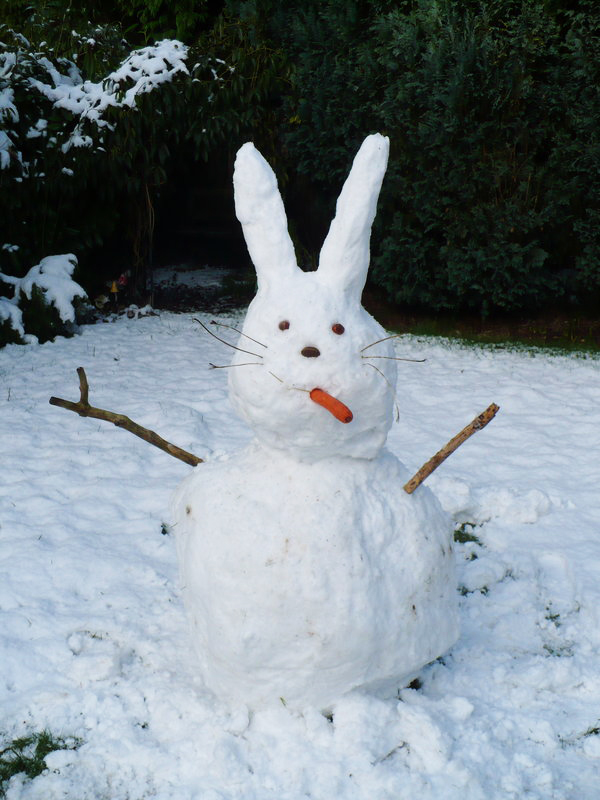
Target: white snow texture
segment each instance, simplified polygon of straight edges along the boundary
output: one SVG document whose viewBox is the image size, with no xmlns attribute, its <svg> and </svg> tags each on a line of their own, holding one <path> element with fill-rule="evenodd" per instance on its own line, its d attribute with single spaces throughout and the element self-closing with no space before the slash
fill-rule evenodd
<svg viewBox="0 0 600 800">
<path fill-rule="evenodd" d="M 404 336 L 395 341 L 396 356 L 428 359 L 424 364 L 399 363 L 399 423 L 391 428 L 386 446 L 414 471 L 493 399 L 502 407 L 494 422 L 463 445 L 426 481 L 471 540 L 456 544 L 461 636 L 448 655 L 419 672 L 422 688 L 385 701 L 354 691 L 335 703 L 331 722 L 316 711 L 293 712 L 282 705 L 249 714 L 245 704 L 229 711 L 204 688 L 190 644 L 179 592 L 174 537 L 160 534 L 173 490 L 191 468 L 128 433 L 49 405 L 49 395 L 78 398 L 77 365 L 86 367 L 92 404 L 124 413 L 208 461 L 218 469 L 220 457 L 244 449 L 252 435 L 231 409 L 225 370 L 210 370 L 209 362 L 223 364 L 229 348 L 200 331 L 190 315 L 165 314 L 83 327 L 81 335 L 39 345 L 9 345 L 0 351 L 0 693 L 2 743 L 47 728 L 55 735 L 80 738 L 78 750 L 61 750 L 46 760 L 48 769 L 32 781 L 16 775 L 7 786 L 7 800 L 140 800 L 147 797 L 163 800 L 332 800 L 596 800 L 598 793 L 600 706 L 600 541 L 599 537 L 600 361 L 596 358 L 465 347 L 441 340 Z M 217 317 L 220 323 L 240 326 L 240 317 Z"/>
<path fill-rule="evenodd" d="M 392 345 L 381 328 L 359 305 L 369 263 L 369 236 L 387 160 L 388 140 L 377 134 L 365 139 L 343 188 L 318 271 L 308 274 L 297 268 L 281 199 L 272 170 L 250 143 L 239 150 L 234 176 L 237 209 L 258 275 L 259 290 L 248 311 L 238 347 L 255 353 L 236 351 L 230 375 L 231 400 L 257 437 L 245 451 L 217 464 L 200 465 L 181 487 L 173 506 L 184 595 L 204 681 L 225 702 L 259 708 L 284 703 L 291 708 L 329 708 L 344 694 L 360 687 L 394 693 L 454 643 L 458 635 L 457 600 L 450 522 L 428 488 L 410 497 L 400 489 L 410 476 L 394 455 L 382 450 L 392 419 L 396 371 Z M 349 406 L 353 419 L 346 424 L 310 398 L 317 387 Z"/>
<path fill-rule="evenodd" d="M 208 363 L 223 364 L 228 348 L 200 331 L 191 316 L 165 314 L 83 327 L 81 335 L 39 345 L 9 345 L 0 352 L 0 751 L 16 738 L 46 729 L 78 745 L 50 753 L 39 777 L 13 776 L 5 786 L 7 800 L 333 800 L 597 800 L 600 765 L 600 503 L 600 359 L 595 356 L 465 346 L 445 340 L 402 336 L 388 350 L 401 358 L 426 358 L 426 364 L 401 363 L 397 395 L 400 422 L 389 430 L 385 451 L 369 460 L 398 474 L 391 487 L 377 468 L 369 470 L 363 506 L 351 499 L 362 458 L 349 454 L 351 429 L 309 401 L 294 407 L 294 414 L 317 411 L 328 436 L 340 431 L 333 456 L 322 454 L 312 433 L 288 449 L 275 438 L 252 444 L 250 428 L 234 414 L 225 374 L 269 370 L 258 366 L 210 370 Z M 215 564 L 227 557 L 226 570 L 205 577 L 221 594 L 227 581 L 243 615 L 235 573 L 271 570 L 284 585 L 286 558 L 304 604 L 308 586 L 331 601 L 337 620 L 313 630 L 320 637 L 346 623 L 340 597 L 359 576 L 334 562 L 331 587 L 318 562 L 328 545 L 321 518 L 351 511 L 366 517 L 403 514 L 399 454 L 412 473 L 493 399 L 502 409 L 493 423 L 466 443 L 427 480 L 458 530 L 454 554 L 461 636 L 447 654 L 419 671 L 420 686 L 386 699 L 358 689 L 335 700 L 328 718 L 312 707 L 300 711 L 280 703 L 250 712 L 245 701 L 228 708 L 204 685 L 186 628 L 173 539 L 165 524 L 172 490 L 183 479 L 182 494 L 206 471 L 206 483 L 237 475 L 249 517 L 263 523 L 265 515 L 248 502 L 254 494 L 267 504 L 269 540 L 256 529 L 240 550 L 230 549 L 227 529 L 208 554 Z M 76 399 L 78 365 L 86 367 L 92 404 L 120 411 L 208 461 L 194 470 L 124 431 L 50 406 L 49 395 Z M 359 518 L 353 547 L 331 526 L 353 571 L 363 556 L 376 561 L 389 539 L 390 526 L 374 531 Z M 344 309 L 333 281 L 331 296 L 321 293 L 314 322 L 284 306 L 290 329 L 266 328 L 268 337 L 313 331 Z M 358 604 L 366 601 L 359 591 L 355 621 L 366 648 L 357 655 L 366 681 L 374 631 L 365 628 Z M 251 385 L 247 408 L 257 436 L 267 429 Z M 304 394 L 292 388 L 299 375 L 285 372 L 272 385 L 285 388 L 285 404 Z M 422 485 L 410 515 L 418 527 L 420 502 L 434 516 L 432 494 Z M 298 478 L 327 475 L 323 487 L 308 479 L 308 507 L 299 509 Z M 235 527 L 235 481 L 229 481 L 224 511 Z M 323 360 L 340 342 L 321 333 L 310 345 L 323 347 Z M 288 543 L 273 536 L 272 518 L 295 534 Z M 241 316 L 199 318 L 239 328 Z M 265 357 L 267 351 L 242 336 L 240 345 Z M 380 408 L 379 430 L 389 424 L 386 402 Z M 378 448 L 368 426 L 359 441 Z M 344 395 L 358 422 L 364 409 Z M 298 652 L 306 659 L 311 637 L 305 635 Z M 298 607 L 290 605 L 291 624 L 299 629 Z M 331 482 L 336 481 L 342 498 L 331 501 Z M 275 588 L 284 603 L 292 597 L 285 586 Z M 280 617 L 278 633 L 293 646 Z M 363 351 L 386 354 L 389 343 Z M 260 563 L 254 545 L 273 563 Z M 317 638 L 315 656 L 327 653 Z M 302 542 L 297 530 L 309 519 Z M 216 609 L 226 615 L 236 603 Z M 314 369 L 322 357 L 306 360 Z M 251 459 L 261 470 L 245 469 Z M 381 593 L 392 591 L 384 578 Z"/>
</svg>

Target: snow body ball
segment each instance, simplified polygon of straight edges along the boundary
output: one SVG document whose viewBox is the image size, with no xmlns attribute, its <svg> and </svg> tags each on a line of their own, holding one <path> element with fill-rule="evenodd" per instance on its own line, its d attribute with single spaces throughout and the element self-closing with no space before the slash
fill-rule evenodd
<svg viewBox="0 0 600 800">
<path fill-rule="evenodd" d="M 368 267 L 370 231 L 387 162 L 389 140 L 377 134 L 365 139 L 344 185 L 316 272 L 303 272 L 298 268 L 276 179 L 269 165 L 249 142 L 237 154 L 234 176 L 236 209 L 257 274 L 259 289 L 247 312 L 240 341 L 229 374 L 230 395 L 235 408 L 253 430 L 256 439 L 242 452 L 197 467 L 176 492 L 173 507 L 183 593 L 204 683 L 226 702 L 257 708 L 284 703 L 294 708 L 329 708 L 343 695 L 355 689 L 392 694 L 411 680 L 422 667 L 449 649 L 458 638 L 457 597 L 449 519 L 430 490 L 422 486 L 411 496 L 401 488 L 410 476 L 403 464 L 383 447 L 392 421 L 396 372 L 393 348 L 382 327 L 360 306 Z"/>
</svg>

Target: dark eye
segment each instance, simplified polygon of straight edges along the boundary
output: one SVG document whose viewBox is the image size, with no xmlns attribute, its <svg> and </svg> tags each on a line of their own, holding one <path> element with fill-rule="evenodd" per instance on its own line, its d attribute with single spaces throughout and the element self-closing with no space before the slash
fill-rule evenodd
<svg viewBox="0 0 600 800">
<path fill-rule="evenodd" d="M 288 329 L 290 328 L 290 324 L 288 320 L 282 320 L 279 324 L 279 329 L 283 331 Z"/>
<path fill-rule="evenodd" d="M 345 329 L 343 325 L 339 323 L 335 323 L 337 324 L 332 325 L 332 330 L 335 334 L 340 335 L 342 335 L 345 331 Z"/>
</svg>

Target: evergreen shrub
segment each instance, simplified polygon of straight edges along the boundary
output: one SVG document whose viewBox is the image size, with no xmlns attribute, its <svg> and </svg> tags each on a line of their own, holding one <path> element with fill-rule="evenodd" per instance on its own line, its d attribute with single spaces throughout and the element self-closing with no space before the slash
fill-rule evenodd
<svg viewBox="0 0 600 800">
<path fill-rule="evenodd" d="M 330 208 L 339 186 L 335 183 L 348 167 L 343 154 L 353 154 L 365 133 L 378 130 L 391 136 L 391 154 L 374 229 L 372 278 L 398 303 L 431 309 L 473 309 L 485 314 L 493 310 L 537 309 L 544 305 L 582 306 L 600 298 L 600 8 L 583 0 L 575 12 L 540 0 L 418 1 L 398 4 L 329 1 L 310 5 L 295 18 L 290 40 L 296 48 L 295 92 L 285 139 L 293 159 L 329 196 Z"/>
<path fill-rule="evenodd" d="M 0 347 L 10 343 L 22 343 L 34 337 L 41 343 L 60 335 L 68 337 L 73 335 L 79 322 L 87 312 L 86 292 L 72 277 L 76 269 L 77 259 L 72 253 L 45 257 L 39 264 L 31 268 L 22 279 L 0 273 L 0 290 L 13 297 L 0 296 Z"/>
</svg>

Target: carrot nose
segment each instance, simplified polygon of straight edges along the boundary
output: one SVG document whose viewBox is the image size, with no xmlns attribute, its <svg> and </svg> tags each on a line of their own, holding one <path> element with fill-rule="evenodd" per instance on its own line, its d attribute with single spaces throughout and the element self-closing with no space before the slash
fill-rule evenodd
<svg viewBox="0 0 600 800">
<path fill-rule="evenodd" d="M 311 400 L 320 405 L 330 412 L 336 419 L 346 424 L 352 421 L 353 415 L 350 409 L 340 401 L 335 398 L 320 388 L 314 388 L 310 393 Z"/>
</svg>

